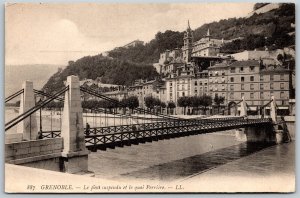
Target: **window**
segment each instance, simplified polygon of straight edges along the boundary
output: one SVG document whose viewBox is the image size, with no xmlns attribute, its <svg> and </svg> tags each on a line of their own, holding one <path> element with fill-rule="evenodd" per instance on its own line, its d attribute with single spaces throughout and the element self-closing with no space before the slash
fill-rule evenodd
<svg viewBox="0 0 300 198">
<path fill-rule="evenodd" d="M 172 87 L 170 87 L 170 92 L 172 92 Z"/>
<path fill-rule="evenodd" d="M 197 93 L 197 89 L 193 90 L 196 92 L 194 93 Z"/>
<path fill-rule="evenodd" d="M 250 93 L 250 98 L 253 99 L 254 97 L 254 93 Z"/>
<path fill-rule="evenodd" d="M 284 80 L 284 74 L 280 74 L 280 80 Z"/>
<path fill-rule="evenodd" d="M 230 98 L 233 99 L 234 99 L 234 93 L 231 92 L 230 94 Z"/>
<path fill-rule="evenodd" d="M 250 84 L 250 90 L 254 90 L 254 84 Z"/>
<path fill-rule="evenodd" d="M 264 84 L 260 84 L 260 89 L 263 90 L 264 88 Z"/>
<path fill-rule="evenodd" d="M 254 81 L 254 76 L 250 76 L 250 81 Z"/>
<path fill-rule="evenodd" d="M 242 67 L 240 67 L 240 72 L 243 72 L 244 70 L 244 68 Z"/>
<path fill-rule="evenodd" d="M 241 97 L 244 97 L 244 93 L 241 93 Z"/>
<path fill-rule="evenodd" d="M 182 92 L 182 96 L 185 96 L 185 92 Z"/>
<path fill-rule="evenodd" d="M 260 81 L 264 81 L 264 76 L 262 75 L 260 75 Z"/>
<path fill-rule="evenodd" d="M 284 89 L 284 83 L 280 83 L 280 89 Z"/>
<path fill-rule="evenodd" d="M 235 68 L 230 68 L 230 72 L 233 73 L 235 73 Z"/>
<path fill-rule="evenodd" d="M 284 92 L 280 92 L 280 98 L 284 98 Z"/>
<path fill-rule="evenodd" d="M 209 76 L 212 76 L 212 73 L 210 73 Z"/>
<path fill-rule="evenodd" d="M 244 82 L 244 77 L 241 77 L 241 82 Z"/>
<path fill-rule="evenodd" d="M 172 97 L 172 93 L 170 93 L 170 97 Z"/>
<path fill-rule="evenodd" d="M 273 83 L 270 83 L 270 89 L 273 89 L 274 87 Z"/>
<path fill-rule="evenodd" d="M 202 82 L 200 82 L 200 85 L 202 85 Z"/>
<path fill-rule="evenodd" d="M 254 72 L 253 71 L 255 70 L 255 66 L 250 66 L 250 71 Z"/>
<path fill-rule="evenodd" d="M 241 90 L 244 90 L 244 84 L 241 84 Z"/>
<path fill-rule="evenodd" d="M 272 74 L 270 74 L 270 80 L 273 81 L 274 79 L 274 75 Z"/>
<path fill-rule="evenodd" d="M 207 87 L 203 88 L 205 89 L 205 92 L 207 92 Z"/>
<path fill-rule="evenodd" d="M 172 86 L 172 82 L 171 81 L 170 86 Z"/>
<path fill-rule="evenodd" d="M 264 99 L 264 92 L 260 92 L 260 99 Z"/>
<path fill-rule="evenodd" d="M 197 81 L 195 81 L 195 86 L 197 86 Z"/>
<path fill-rule="evenodd" d="M 234 90 L 234 85 L 230 85 L 230 90 Z"/>
<path fill-rule="evenodd" d="M 230 82 L 234 82 L 234 77 L 231 77 L 230 80 Z"/>
</svg>

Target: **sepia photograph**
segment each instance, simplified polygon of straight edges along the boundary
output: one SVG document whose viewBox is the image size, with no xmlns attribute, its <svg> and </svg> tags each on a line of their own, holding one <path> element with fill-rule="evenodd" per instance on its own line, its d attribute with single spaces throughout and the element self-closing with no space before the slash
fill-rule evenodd
<svg viewBox="0 0 300 198">
<path fill-rule="evenodd" d="M 213 3 L 197 2 L 182 3 L 5 3 L 5 38 L 4 95 L 5 103 L 3 108 L 5 141 L 4 189 L 5 193 L 294 193 L 296 188 L 295 149 L 296 94 L 295 43 L 295 3 L 227 2 Z"/>
</svg>

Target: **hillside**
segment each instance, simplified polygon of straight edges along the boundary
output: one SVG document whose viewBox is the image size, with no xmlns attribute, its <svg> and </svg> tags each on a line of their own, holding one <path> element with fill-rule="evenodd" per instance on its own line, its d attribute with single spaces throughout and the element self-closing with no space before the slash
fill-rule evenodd
<svg viewBox="0 0 300 198">
<path fill-rule="evenodd" d="M 86 78 L 93 79 L 101 77 L 103 83 L 107 83 L 125 85 L 130 85 L 137 79 L 143 78 L 152 79 L 158 75 L 152 65 L 153 63 L 158 62 L 159 55 L 167 49 L 172 49 L 182 47 L 183 43 L 183 32 L 167 30 L 165 33 L 158 32 L 152 40 L 144 45 L 139 45 L 127 48 L 122 47 L 116 48 L 108 52 L 109 57 L 104 57 L 101 55 L 83 57 L 75 62 L 70 61 L 66 69 L 61 72 L 54 74 L 48 81 L 43 88 L 48 91 L 51 92 L 62 87 L 64 81 L 68 75 L 77 75 L 82 79 Z M 221 48 L 221 52 L 230 53 L 266 47 L 273 49 L 281 48 L 295 44 L 295 37 L 287 34 L 296 30 L 290 25 L 295 23 L 295 4 L 282 4 L 280 8 L 275 10 L 260 14 L 255 14 L 248 18 L 233 18 L 216 22 L 205 24 L 200 27 L 195 29 L 194 34 L 194 40 L 196 41 L 206 34 L 208 27 L 213 38 L 235 39 L 242 36 L 242 39 L 226 44 Z M 255 4 L 254 9 L 261 7 L 261 5 Z"/>
<path fill-rule="evenodd" d="M 295 31 L 293 27 L 291 27 L 291 23 L 295 23 L 295 4 L 282 4 L 280 8 L 263 14 L 255 14 L 248 18 L 236 18 L 226 19 L 202 25 L 202 26 L 194 30 L 194 40 L 196 41 L 203 37 L 207 33 L 207 29 L 210 29 L 211 36 L 214 38 L 234 39 L 242 36 L 244 39 L 236 41 L 235 43 L 226 45 L 222 48 L 222 52 L 237 52 L 245 50 L 252 50 L 255 48 L 260 48 L 266 46 L 270 48 L 281 48 L 295 44 L 295 36 L 289 36 L 287 33 Z M 159 54 L 168 49 L 173 49 L 177 47 L 182 47 L 183 43 L 183 32 L 176 32 L 168 30 L 164 33 L 160 32 L 156 34 L 155 38 L 144 46 L 130 47 L 132 48 L 117 48 L 109 52 L 109 56 L 116 58 L 129 60 L 135 62 L 140 62 L 151 63 L 158 62 Z M 254 9 L 261 7 L 263 5 L 255 4 Z"/>
<path fill-rule="evenodd" d="M 158 75 L 155 69 L 152 65 L 146 64 L 139 64 L 127 61 L 105 57 L 101 55 L 94 56 L 90 56 L 84 57 L 76 61 L 70 61 L 67 67 L 63 70 L 52 75 L 46 84 L 44 85 L 43 90 L 50 93 L 58 90 L 64 86 L 64 82 L 69 75 L 78 75 L 81 80 L 86 78 L 95 80 L 97 77 L 101 77 L 102 83 L 114 84 L 125 85 L 131 85 L 137 79 L 154 79 Z"/>
</svg>

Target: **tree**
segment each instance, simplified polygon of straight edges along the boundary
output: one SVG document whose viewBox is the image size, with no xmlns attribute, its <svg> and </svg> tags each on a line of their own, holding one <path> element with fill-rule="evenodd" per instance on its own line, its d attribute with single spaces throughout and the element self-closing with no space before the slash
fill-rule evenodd
<svg viewBox="0 0 300 198">
<path fill-rule="evenodd" d="M 162 109 L 166 108 L 166 106 L 167 106 L 165 102 L 160 102 L 160 111 L 162 114 Z"/>
<path fill-rule="evenodd" d="M 167 107 L 169 110 L 172 110 L 172 115 L 173 113 L 174 108 L 176 108 L 176 105 L 173 101 L 169 101 L 171 102 L 168 102 Z"/>
<path fill-rule="evenodd" d="M 214 103 L 215 103 L 218 109 L 218 113 L 219 113 L 219 109 L 221 104 L 224 103 L 225 99 L 225 97 L 220 96 L 216 95 L 214 99 Z"/>
<path fill-rule="evenodd" d="M 153 110 L 156 104 L 156 101 L 154 97 L 150 96 L 146 96 L 148 97 L 145 97 L 145 103 L 146 107 L 150 109 L 151 112 L 152 110 L 152 108 Z"/>
<path fill-rule="evenodd" d="M 202 105 L 204 108 L 204 113 L 206 114 L 207 107 L 211 106 L 212 104 L 212 97 L 207 95 L 203 95 L 202 97 L 201 95 L 202 101 Z"/>
<path fill-rule="evenodd" d="M 125 99 L 125 103 L 126 103 L 128 108 L 132 110 L 131 111 L 133 114 L 133 109 L 137 108 L 138 106 L 139 108 L 139 101 L 137 96 L 131 96 Z"/>
<path fill-rule="evenodd" d="M 190 97 L 182 96 L 184 97 L 180 97 L 177 101 L 179 107 L 183 107 L 184 109 L 184 115 L 186 115 L 186 107 L 189 107 L 191 105 L 191 101 Z"/>
<path fill-rule="evenodd" d="M 191 102 L 191 107 L 193 107 L 193 115 L 195 113 L 194 110 L 196 110 L 198 114 L 198 110 L 202 103 L 202 98 L 198 96 L 193 96 L 190 98 Z"/>
</svg>

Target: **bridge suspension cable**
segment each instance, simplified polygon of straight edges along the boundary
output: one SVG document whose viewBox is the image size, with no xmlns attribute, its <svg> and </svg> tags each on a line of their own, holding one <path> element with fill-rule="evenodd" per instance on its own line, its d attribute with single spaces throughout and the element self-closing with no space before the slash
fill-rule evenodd
<svg viewBox="0 0 300 198">
<path fill-rule="evenodd" d="M 21 121 L 30 116 L 37 111 L 52 101 L 56 99 L 61 95 L 65 93 L 69 88 L 68 86 L 64 88 L 56 93 L 51 97 L 47 98 L 46 100 L 42 101 L 22 114 L 13 119 L 7 123 L 5 125 L 5 131 L 9 130 L 11 128 L 17 124 Z"/>
<path fill-rule="evenodd" d="M 5 103 L 6 103 L 13 99 L 21 94 L 25 93 L 24 92 L 24 89 L 22 89 L 18 91 L 11 95 L 6 98 L 5 99 Z"/>
<path fill-rule="evenodd" d="M 43 92 L 44 91 L 34 89 L 34 93 L 38 95 L 44 96 L 49 98 L 50 97 L 54 96 L 53 95 Z M 58 100 L 62 102 L 64 101 L 64 98 L 58 97 L 55 99 Z"/>
</svg>

